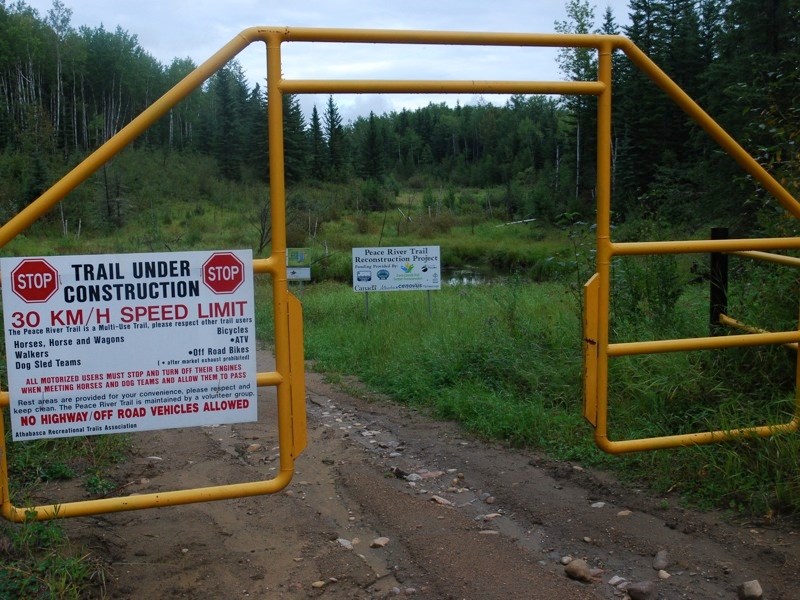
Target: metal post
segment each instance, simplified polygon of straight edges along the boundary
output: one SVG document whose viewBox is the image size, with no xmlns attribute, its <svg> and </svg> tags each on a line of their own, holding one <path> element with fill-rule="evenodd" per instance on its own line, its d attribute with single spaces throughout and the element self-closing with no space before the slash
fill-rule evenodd
<svg viewBox="0 0 800 600">
<path fill-rule="evenodd" d="M 710 289 L 710 336 L 722 335 L 724 328 L 720 323 L 720 316 L 727 313 L 728 269 L 728 257 L 727 253 L 713 252 L 710 256 L 710 271 L 709 275 Z M 729 239 L 728 227 L 714 227 L 711 231 L 711 240 Z"/>
<path fill-rule="evenodd" d="M 597 284 L 597 341 L 596 383 L 597 391 L 596 401 L 598 409 L 596 413 L 595 442 L 601 449 L 609 446 L 608 431 L 608 374 L 609 316 L 610 297 L 611 261 L 613 257 L 613 247 L 611 239 L 611 166 L 612 55 L 613 49 L 610 44 L 606 43 L 598 47 L 598 78 L 606 87 L 598 98 L 597 111 L 597 141 L 596 180 L 597 228 L 596 232 L 597 248 L 596 262 Z"/>
</svg>

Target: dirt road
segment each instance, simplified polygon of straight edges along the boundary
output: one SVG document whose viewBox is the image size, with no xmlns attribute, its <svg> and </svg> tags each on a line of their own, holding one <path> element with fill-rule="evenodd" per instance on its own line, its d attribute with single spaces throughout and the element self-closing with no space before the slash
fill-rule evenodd
<svg viewBox="0 0 800 600">
<path fill-rule="evenodd" d="M 107 597 L 146 599 L 310 598 L 543 599 L 623 598 L 625 581 L 635 584 L 630 593 L 634 598 L 735 598 L 742 582 L 758 580 L 768 600 L 799 598 L 800 535 L 785 528 L 726 524 L 716 517 L 677 509 L 674 499 L 656 498 L 578 465 L 550 462 L 532 453 L 514 451 L 474 439 L 451 424 L 436 422 L 415 411 L 326 384 L 320 375 L 308 374 L 309 446 L 298 462 L 295 478 L 286 491 L 269 496 L 73 519 L 66 522 L 72 540 L 85 545 L 108 563 Z M 121 495 L 272 478 L 277 467 L 273 390 L 264 390 L 260 399 L 260 423 L 154 432 L 136 435 L 137 457 L 117 469 Z M 585 583 L 566 577 L 562 559 L 567 556 L 586 560 L 591 580 Z M 658 551 L 667 562 L 660 575 L 653 563 Z M 259 358 L 259 370 L 268 370 L 268 354 Z M 49 492 L 62 495 L 78 492 L 65 488 Z"/>
</svg>

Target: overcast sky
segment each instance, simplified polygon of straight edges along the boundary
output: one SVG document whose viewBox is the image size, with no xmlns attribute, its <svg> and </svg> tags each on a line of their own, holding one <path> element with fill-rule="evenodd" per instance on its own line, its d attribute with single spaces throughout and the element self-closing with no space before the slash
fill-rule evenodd
<svg viewBox="0 0 800 600">
<path fill-rule="evenodd" d="M 104 27 L 112 32 L 118 25 L 131 34 L 135 34 L 142 48 L 167 66 L 175 58 L 191 58 L 197 65 L 204 61 L 242 30 L 252 26 L 326 27 L 551 33 L 555 31 L 554 22 L 566 20 L 565 0 L 509 0 L 494 2 L 482 0 L 407 0 L 403 1 L 311 0 L 62 0 L 72 11 L 72 26 Z M 557 67 L 554 49 L 476 48 L 458 47 L 347 45 L 290 43 L 282 45 L 285 78 L 464 79 L 553 80 L 564 79 Z M 412 109 L 433 102 L 474 103 L 478 98 L 464 96 L 341 95 L 334 98 L 345 121 L 373 111 L 378 114 L 406 107 Z M 266 76 L 264 44 L 258 43 L 243 51 L 238 58 L 251 82 L 263 82 Z M 589 0 L 595 7 L 595 23 L 599 26 L 606 6 L 611 6 L 619 26 L 628 23 L 628 0 Z M 321 112 L 327 97 L 301 96 L 301 104 L 307 116 L 315 103 Z M 52 5 L 52 0 L 24 0 L 44 17 Z"/>
</svg>

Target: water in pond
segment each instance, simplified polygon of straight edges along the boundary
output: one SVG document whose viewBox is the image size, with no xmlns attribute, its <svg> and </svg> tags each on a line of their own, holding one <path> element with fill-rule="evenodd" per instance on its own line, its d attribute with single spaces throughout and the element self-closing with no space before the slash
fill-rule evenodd
<svg viewBox="0 0 800 600">
<path fill-rule="evenodd" d="M 442 281 L 450 286 L 473 285 L 480 285 L 490 283 L 491 279 L 489 274 L 478 269 L 467 267 L 465 268 L 446 268 L 442 270 Z"/>
</svg>

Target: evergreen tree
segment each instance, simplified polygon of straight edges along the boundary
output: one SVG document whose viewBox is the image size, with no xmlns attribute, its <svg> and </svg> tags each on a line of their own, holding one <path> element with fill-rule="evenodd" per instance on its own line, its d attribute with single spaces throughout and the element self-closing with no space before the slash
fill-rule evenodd
<svg viewBox="0 0 800 600">
<path fill-rule="evenodd" d="M 611 58 L 612 66 L 612 133 L 612 154 L 611 175 L 612 197 L 616 196 L 617 182 L 617 161 L 620 151 L 622 134 L 620 124 L 623 120 L 623 113 L 618 100 L 620 96 L 619 86 L 623 78 L 627 61 L 621 51 L 615 51 Z M 606 35 L 620 35 L 620 30 L 611 7 L 607 7 L 604 13 L 602 23 L 597 33 Z"/>
<path fill-rule="evenodd" d="M 314 179 L 322 181 L 325 177 L 327 168 L 327 158 L 325 138 L 323 133 L 322 124 L 316 105 L 312 109 L 309 135 L 310 147 L 310 174 Z"/>
<path fill-rule="evenodd" d="M 269 181 L 269 163 L 267 109 L 266 94 L 259 84 L 255 84 L 249 95 L 245 107 L 245 127 L 243 143 L 244 150 L 244 163 L 250 168 L 253 175 L 260 180 Z"/>
<path fill-rule="evenodd" d="M 65 107 L 64 77 L 63 73 L 64 61 L 63 50 L 68 36 L 74 32 L 70 24 L 72 10 L 67 8 L 60 0 L 54 0 L 52 7 L 48 12 L 46 22 L 52 29 L 55 37 L 56 57 L 55 90 L 53 99 L 55 106 L 51 101 L 51 109 L 54 131 L 58 144 L 63 147 L 68 146 L 64 137 Z"/>
<path fill-rule="evenodd" d="M 212 137 L 212 150 L 219 166 L 220 173 L 227 179 L 238 180 L 241 174 L 239 158 L 241 151 L 241 137 L 238 130 L 240 121 L 233 91 L 233 75 L 228 67 L 223 67 L 214 76 L 209 87 L 209 91 L 212 95 L 213 122 L 214 126 Z"/>
<path fill-rule="evenodd" d="M 361 141 L 359 149 L 359 175 L 368 180 L 380 181 L 384 174 L 384 164 L 382 138 L 377 119 L 371 110 L 367 121 L 366 130 Z"/>
<path fill-rule="evenodd" d="M 797 191 L 797 141 L 800 137 L 800 123 L 797 106 L 800 95 L 800 77 L 797 72 L 800 61 L 800 2 L 796 0 L 731 0 L 724 14 L 719 46 L 720 58 L 714 64 L 710 78 L 713 85 L 722 92 L 716 107 L 726 126 L 751 154 L 764 164 L 779 169 L 785 184 Z M 749 220 L 751 212 L 763 204 L 769 205 L 773 202 L 760 193 L 750 200 L 758 197 L 758 202 L 747 202 L 747 211 L 742 210 L 744 199 L 739 191 L 737 207 Z M 735 171 L 730 178 L 739 183 L 743 180 L 740 172 Z"/>
<path fill-rule="evenodd" d="M 341 116 L 332 96 L 329 97 L 323 117 L 324 130 L 327 149 L 327 168 L 328 166 L 327 178 L 334 181 L 343 181 L 347 179 L 348 174 L 346 170 L 345 147 L 345 133 Z"/>
<path fill-rule="evenodd" d="M 284 157 L 286 178 L 287 182 L 296 182 L 302 180 L 307 172 L 308 141 L 306 136 L 305 123 L 299 101 L 295 95 L 287 94 L 282 96 L 283 102 L 284 134 Z"/>
<path fill-rule="evenodd" d="M 618 99 L 622 115 L 618 128 L 620 140 L 617 169 L 618 208 L 625 214 L 645 214 L 657 207 L 644 205 L 643 200 L 662 161 L 677 159 L 674 145 L 670 141 L 675 139 L 673 105 L 646 75 L 628 63 L 622 74 Z M 669 54 L 669 31 L 675 27 L 666 23 L 666 0 L 630 0 L 630 24 L 624 33 L 657 64 L 663 64 Z"/>
<path fill-rule="evenodd" d="M 200 123 L 204 121 L 199 118 L 207 99 L 202 90 L 191 94 L 180 103 L 169 111 L 167 119 L 167 133 L 166 144 L 169 149 L 181 150 L 198 147 L 199 140 L 196 134 L 201 127 Z M 165 72 L 166 83 L 165 87 L 169 89 L 179 82 L 197 67 L 189 57 L 182 59 L 174 59 Z"/>
</svg>

